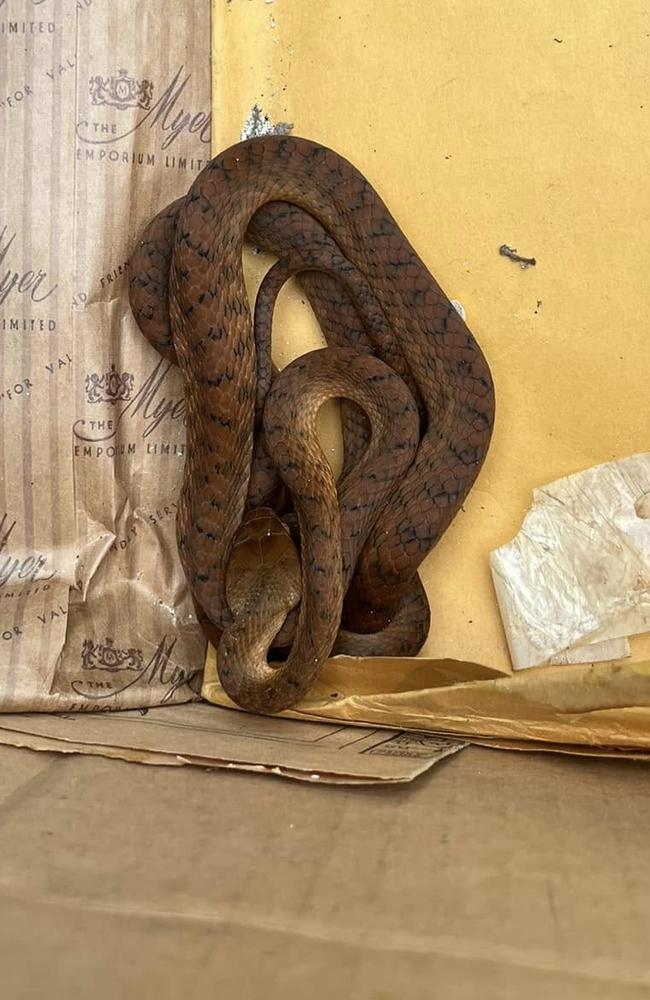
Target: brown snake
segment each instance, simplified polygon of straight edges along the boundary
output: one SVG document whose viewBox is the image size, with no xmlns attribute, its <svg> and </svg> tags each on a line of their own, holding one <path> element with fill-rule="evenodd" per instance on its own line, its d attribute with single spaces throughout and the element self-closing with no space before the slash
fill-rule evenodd
<svg viewBox="0 0 650 1000">
<path fill-rule="evenodd" d="M 148 225 L 130 261 L 130 303 L 140 330 L 164 356 L 180 365 L 186 386 L 188 447 L 176 527 L 182 565 L 207 634 L 217 644 L 217 666 L 224 689 L 241 706 L 267 714 L 287 708 L 304 695 L 331 651 L 368 655 L 416 655 L 427 636 L 430 609 L 416 570 L 453 519 L 476 478 L 488 448 L 494 419 L 494 391 L 487 362 L 468 328 L 415 253 L 373 188 L 347 160 L 317 143 L 296 137 L 264 136 L 235 145 L 212 160 L 193 183 L 186 197 L 165 209 Z M 259 616 L 249 616 L 245 601 L 233 611 L 227 600 L 226 581 L 229 562 L 246 510 L 272 507 L 291 529 L 300 548 L 302 585 L 271 622 L 268 640 L 259 647 Z M 328 347 L 301 357 L 277 375 L 271 362 L 270 335 L 274 301 L 285 280 L 296 275 L 324 331 Z M 315 416 L 323 400 L 343 396 L 344 467 L 338 486 L 316 437 Z M 246 240 L 279 258 L 260 287 L 253 317 L 244 282 L 242 251 Z M 267 663 L 266 650 L 274 635 L 285 660 Z"/>
</svg>

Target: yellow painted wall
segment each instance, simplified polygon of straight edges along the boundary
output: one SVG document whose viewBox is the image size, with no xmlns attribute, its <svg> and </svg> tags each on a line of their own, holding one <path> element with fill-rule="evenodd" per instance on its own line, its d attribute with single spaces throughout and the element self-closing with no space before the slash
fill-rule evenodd
<svg viewBox="0 0 650 1000">
<path fill-rule="evenodd" d="M 464 305 L 469 325 L 487 355 L 496 383 L 498 415 L 490 456 L 465 507 L 422 570 L 432 604 L 432 631 L 423 655 L 452 656 L 508 668 L 509 661 L 488 569 L 487 554 L 517 531 L 535 486 L 591 465 L 649 449 L 650 346 L 648 276 L 650 269 L 650 8 L 638 0 L 540 0 L 213 0 L 214 151 L 235 143 L 253 104 L 260 105 L 273 121 L 292 121 L 294 133 L 319 140 L 345 155 L 368 177 L 447 294 Z M 318 341 L 307 311 L 290 289 L 284 294 L 273 330 L 281 363 Z M 497 253 L 504 242 L 537 259 L 537 266 L 526 271 Z M 638 640 L 637 655 L 650 643 Z"/>
</svg>

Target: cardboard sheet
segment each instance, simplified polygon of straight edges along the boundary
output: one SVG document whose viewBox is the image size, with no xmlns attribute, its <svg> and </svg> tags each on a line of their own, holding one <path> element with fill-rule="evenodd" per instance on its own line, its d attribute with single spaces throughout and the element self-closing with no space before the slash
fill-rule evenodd
<svg viewBox="0 0 650 1000">
<path fill-rule="evenodd" d="M 105 713 L 100 716 L 81 713 L 69 715 L 0 715 L 0 743 L 63 753 L 85 753 L 147 763 L 233 768 L 302 779 L 316 783 L 385 783 L 410 781 L 444 758 L 467 746 L 464 741 L 451 738 L 413 734 L 382 728 L 364 728 L 314 722 L 301 724 L 281 719 L 270 719 L 232 712 L 209 705 L 190 704 L 132 712 Z"/>
<path fill-rule="evenodd" d="M 646 1000 L 649 992 L 648 929 L 650 922 L 650 792 L 646 766 L 469 748 L 435 769 L 435 780 L 390 787 L 326 787 L 198 768 L 139 768 L 106 758 L 35 754 L 0 746 L 0 958 L 3 998 L 159 1000 L 234 998 L 294 1000 L 308 992 L 313 1000 L 354 996 L 356 1000 L 476 1000 Z"/>
</svg>

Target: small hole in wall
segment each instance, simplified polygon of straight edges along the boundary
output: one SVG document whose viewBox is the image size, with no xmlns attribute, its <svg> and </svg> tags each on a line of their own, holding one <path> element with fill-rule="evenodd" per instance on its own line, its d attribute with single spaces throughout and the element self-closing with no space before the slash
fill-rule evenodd
<svg viewBox="0 0 650 1000">
<path fill-rule="evenodd" d="M 650 519 L 650 493 L 646 493 L 637 500 L 635 506 L 635 511 L 638 517 L 644 519 Z"/>
</svg>

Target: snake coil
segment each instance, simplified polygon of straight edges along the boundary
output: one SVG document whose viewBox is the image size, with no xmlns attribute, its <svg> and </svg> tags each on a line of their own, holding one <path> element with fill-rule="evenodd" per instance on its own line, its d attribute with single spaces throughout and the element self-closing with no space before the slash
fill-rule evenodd
<svg viewBox="0 0 650 1000">
<path fill-rule="evenodd" d="M 474 337 L 408 242 L 377 193 L 353 165 L 333 151 L 308 139 L 271 135 L 241 142 L 215 157 L 193 182 L 186 197 L 170 205 L 147 226 L 130 260 L 129 302 L 140 330 L 162 355 L 181 366 L 187 401 L 187 455 L 177 517 L 177 540 L 182 566 L 206 632 L 217 645 L 217 666 L 224 689 L 242 707 L 269 714 L 290 707 L 307 691 L 331 651 L 365 655 L 416 655 L 429 633 L 429 607 L 417 570 L 460 508 L 485 460 L 494 421 L 494 390 L 488 365 Z M 228 566 L 246 511 L 272 509 L 292 531 L 300 550 L 301 584 L 280 615 L 263 615 L 268 594 L 255 592 L 233 612 L 227 593 Z M 283 283 L 296 276 L 323 330 L 328 347 L 301 357 L 278 374 L 271 360 L 271 322 L 275 300 Z M 318 443 L 314 418 L 324 399 L 341 398 L 345 461 L 338 484 Z M 242 256 L 245 241 L 255 244 L 278 258 L 259 288 L 253 313 L 245 287 Z M 267 653 L 271 643 L 277 651 L 270 663 Z"/>
</svg>

